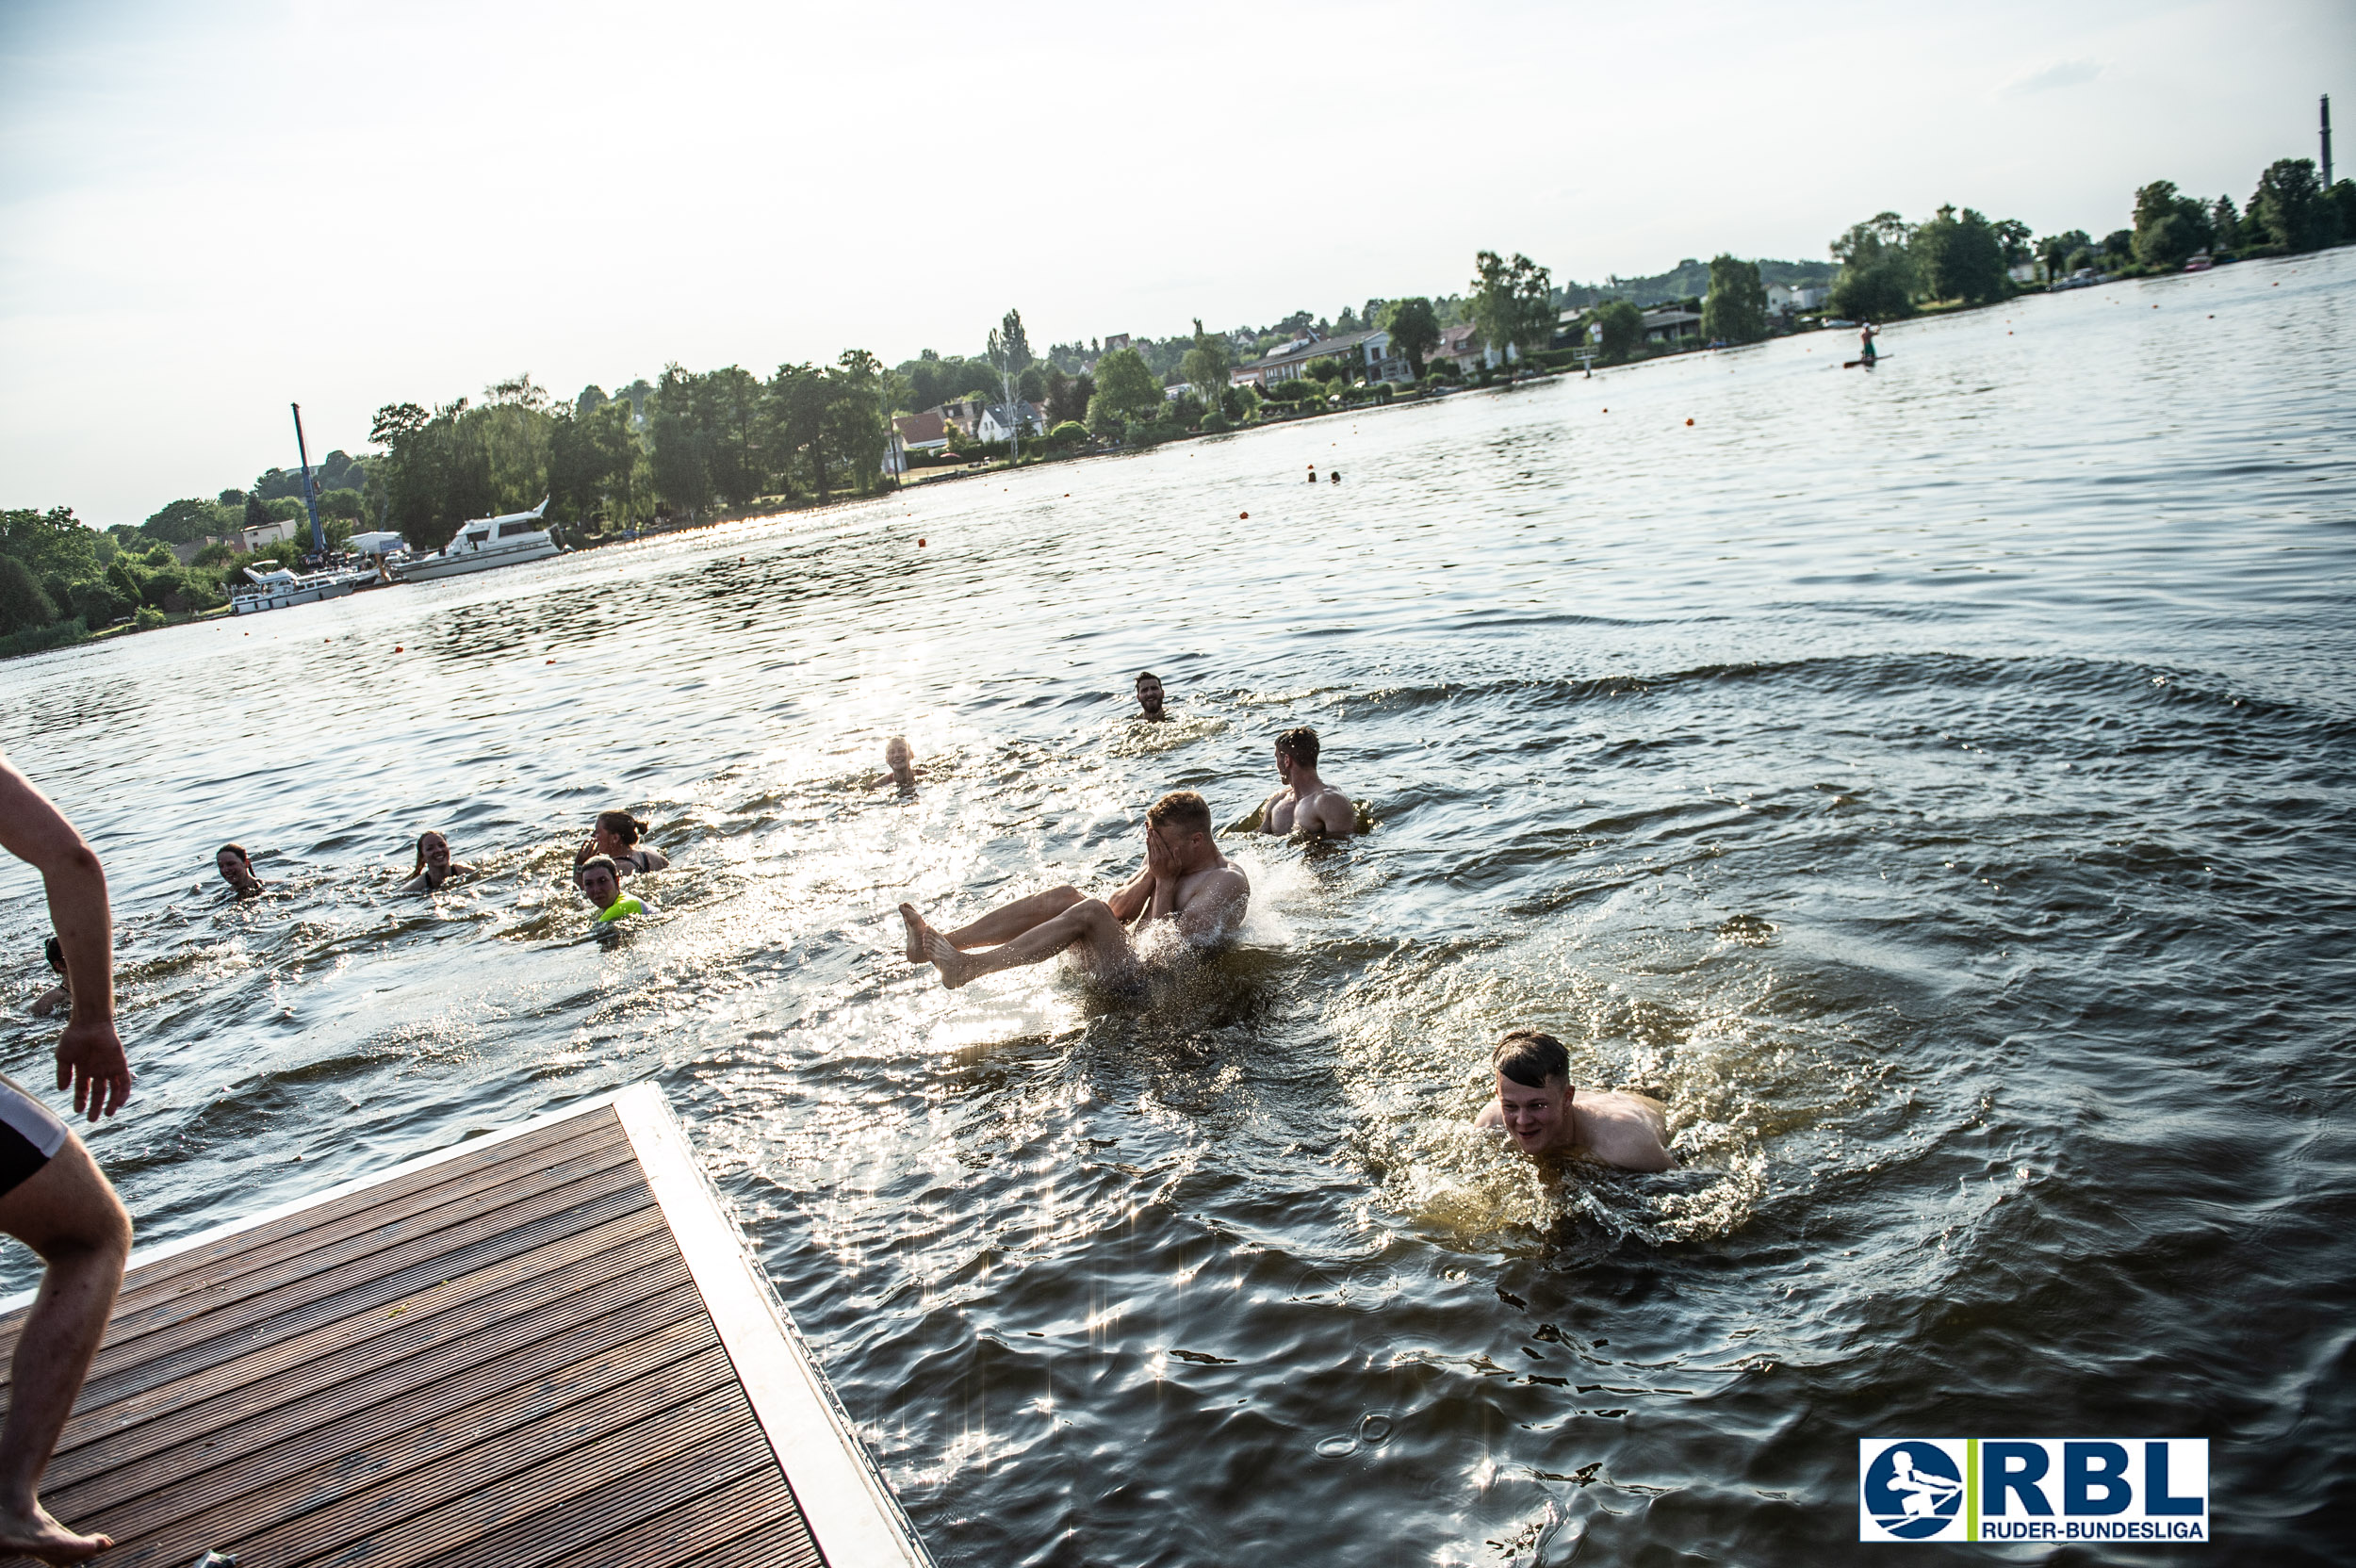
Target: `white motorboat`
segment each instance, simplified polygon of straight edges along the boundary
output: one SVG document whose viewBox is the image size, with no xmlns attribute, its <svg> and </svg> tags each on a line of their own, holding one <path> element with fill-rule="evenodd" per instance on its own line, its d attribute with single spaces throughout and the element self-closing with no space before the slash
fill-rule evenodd
<svg viewBox="0 0 2356 1568">
<path fill-rule="evenodd" d="M 376 580 L 372 572 L 343 569 L 300 575 L 285 567 L 261 573 L 249 566 L 243 571 L 254 586 L 234 589 L 231 597 L 234 613 L 240 614 L 278 609 L 352 594 L 361 585 Z"/>
<path fill-rule="evenodd" d="M 444 549 L 394 564 L 388 567 L 397 581 L 421 581 L 547 559 L 562 551 L 542 520 L 548 499 L 530 511 L 466 522 Z"/>
</svg>

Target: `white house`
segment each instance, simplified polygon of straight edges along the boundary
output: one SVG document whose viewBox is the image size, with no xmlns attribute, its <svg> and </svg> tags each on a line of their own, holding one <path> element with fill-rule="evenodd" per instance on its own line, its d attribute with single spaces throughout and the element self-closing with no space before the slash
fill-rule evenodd
<svg viewBox="0 0 2356 1568">
<path fill-rule="evenodd" d="M 1018 400 L 1015 403 L 993 405 L 983 409 L 974 424 L 978 439 L 987 442 L 1000 442 L 1021 435 L 1038 435 L 1044 431 L 1044 417 L 1038 405 L 1026 400 Z"/>
<path fill-rule="evenodd" d="M 1407 381 L 1413 374 L 1404 357 L 1392 352 L 1388 333 L 1379 330 L 1320 337 L 1308 334 L 1274 347 L 1258 359 L 1230 370 L 1231 385 L 1253 384 L 1263 389 L 1305 376 L 1310 362 L 1330 357 L 1341 363 L 1351 378 L 1371 381 Z"/>
<path fill-rule="evenodd" d="M 249 553 L 271 544 L 295 539 L 297 524 L 294 518 L 281 518 L 266 524 L 247 525 L 241 531 L 242 548 Z"/>
</svg>

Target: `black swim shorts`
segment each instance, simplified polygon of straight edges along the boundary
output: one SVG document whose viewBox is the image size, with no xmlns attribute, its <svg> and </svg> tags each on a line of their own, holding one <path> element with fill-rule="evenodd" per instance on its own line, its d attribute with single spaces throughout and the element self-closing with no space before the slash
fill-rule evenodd
<svg viewBox="0 0 2356 1568">
<path fill-rule="evenodd" d="M 64 1144 L 69 1133 L 64 1123 L 43 1104 L 6 1076 L 0 1074 L 0 1195 L 6 1195 L 41 1168 Z"/>
</svg>

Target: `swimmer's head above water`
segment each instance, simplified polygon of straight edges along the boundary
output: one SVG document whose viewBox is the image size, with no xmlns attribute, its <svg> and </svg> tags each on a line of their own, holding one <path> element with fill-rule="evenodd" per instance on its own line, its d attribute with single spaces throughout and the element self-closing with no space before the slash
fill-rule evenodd
<svg viewBox="0 0 2356 1568">
<path fill-rule="evenodd" d="M 577 871 L 576 880 L 582 893 L 602 912 L 620 901 L 620 875 L 616 864 L 609 856 L 597 855 L 584 861 Z"/>
<path fill-rule="evenodd" d="M 1568 1052 L 1553 1035 L 1522 1028 L 1507 1033 L 1492 1052 L 1497 1099 L 1505 1132 L 1524 1152 L 1539 1152 L 1556 1146 L 1571 1132 L 1575 1090 L 1568 1080 Z"/>
<path fill-rule="evenodd" d="M 1164 687 L 1159 678 L 1149 670 L 1136 677 L 1135 694 L 1143 719 L 1153 722 L 1166 721 L 1169 716 L 1164 710 Z"/>
<path fill-rule="evenodd" d="M 904 736 L 893 736 L 887 741 L 884 750 L 884 758 L 887 769 L 894 784 L 904 790 L 912 788 L 916 782 L 912 748 Z"/>
<path fill-rule="evenodd" d="M 222 846 L 216 854 L 217 872 L 237 896 L 243 897 L 261 890 L 262 884 L 253 872 L 249 854 L 240 844 L 231 843 Z"/>
</svg>

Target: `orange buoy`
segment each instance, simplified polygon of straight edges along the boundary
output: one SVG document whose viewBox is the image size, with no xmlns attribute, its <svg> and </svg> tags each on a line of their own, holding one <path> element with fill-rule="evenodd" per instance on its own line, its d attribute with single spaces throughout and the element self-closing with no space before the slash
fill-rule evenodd
<svg viewBox="0 0 2356 1568">
<path fill-rule="evenodd" d="M 1249 516 L 1248 511 L 1239 513 L 1239 520 L 1248 520 Z"/>
<path fill-rule="evenodd" d="M 1694 418 L 1689 416 L 1684 423 L 1689 427 L 1694 426 Z"/>
<path fill-rule="evenodd" d="M 918 542 L 920 547 L 924 547 L 926 544 L 926 540 L 921 537 Z"/>
</svg>

